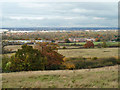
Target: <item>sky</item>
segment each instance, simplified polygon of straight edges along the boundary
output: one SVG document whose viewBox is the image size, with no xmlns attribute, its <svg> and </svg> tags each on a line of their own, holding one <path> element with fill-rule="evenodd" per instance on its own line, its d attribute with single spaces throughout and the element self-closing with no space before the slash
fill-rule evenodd
<svg viewBox="0 0 120 90">
<path fill-rule="evenodd" d="M 118 25 L 118 3 L 116 2 L 2 2 L 0 6 L 0 15 L 2 26 L 3 27 L 117 27 Z"/>
</svg>

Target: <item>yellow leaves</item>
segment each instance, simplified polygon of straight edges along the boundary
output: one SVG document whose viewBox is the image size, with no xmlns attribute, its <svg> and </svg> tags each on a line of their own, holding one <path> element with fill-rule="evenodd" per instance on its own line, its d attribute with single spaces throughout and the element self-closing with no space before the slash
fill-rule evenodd
<svg viewBox="0 0 120 90">
<path fill-rule="evenodd" d="M 65 57 L 63 59 L 64 62 L 70 59 Z"/>
<path fill-rule="evenodd" d="M 74 69 L 75 67 L 75 65 L 71 63 L 63 63 L 63 64 L 65 67 L 65 69 Z"/>
</svg>

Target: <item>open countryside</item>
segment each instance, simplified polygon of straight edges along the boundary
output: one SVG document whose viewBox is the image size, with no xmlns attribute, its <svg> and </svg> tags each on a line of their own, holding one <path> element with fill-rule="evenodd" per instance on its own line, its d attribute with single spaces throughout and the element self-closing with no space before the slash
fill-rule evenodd
<svg viewBox="0 0 120 90">
<path fill-rule="evenodd" d="M 119 83 L 120 79 L 118 71 L 119 69 L 120 60 L 118 50 L 120 46 L 120 36 L 118 30 L 119 29 L 118 24 L 118 2 L 107 2 L 110 0 L 106 0 L 106 2 L 86 2 L 83 0 L 83 2 L 79 2 L 72 0 L 65 2 L 57 0 L 59 2 L 36 2 L 32 0 L 27 1 L 23 2 L 22 1 L 16 2 L 11 2 L 7 0 L 9 2 L 2 2 L 1 12 L 2 16 L 0 15 L 2 22 L 2 27 L 0 27 L 0 34 L 2 38 L 0 44 L 1 47 L 0 58 L 2 60 L 0 64 L 0 89 L 7 89 L 11 88 L 12 89 L 17 88 L 24 89 L 31 88 L 29 89 L 36 88 L 40 89 L 45 88 L 50 88 L 54 89 L 59 88 L 118 88 L 120 87 Z"/>
</svg>

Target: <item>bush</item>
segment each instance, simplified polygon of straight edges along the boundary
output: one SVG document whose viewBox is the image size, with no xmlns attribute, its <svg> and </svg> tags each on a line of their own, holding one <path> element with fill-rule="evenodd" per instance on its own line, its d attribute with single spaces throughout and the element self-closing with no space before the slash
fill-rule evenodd
<svg viewBox="0 0 120 90">
<path fill-rule="evenodd" d="M 63 49 L 67 49 L 64 45 Z"/>
<path fill-rule="evenodd" d="M 62 69 L 67 69 L 71 70 L 75 69 L 75 65 L 72 63 L 63 63 L 62 67 L 64 68 Z"/>
<path fill-rule="evenodd" d="M 103 48 L 106 48 L 107 46 L 106 42 L 103 42 L 102 45 Z"/>
<path fill-rule="evenodd" d="M 8 72 L 7 68 L 6 70 L 6 65 L 10 59 L 7 55 L 3 55 L 2 58 L 2 72 Z"/>
<path fill-rule="evenodd" d="M 74 57 L 74 61 L 72 57 L 71 59 L 71 64 L 72 62 L 75 66 L 75 69 L 81 69 L 94 68 L 106 66 L 110 66 L 115 65 L 119 63 L 119 59 L 118 61 L 117 59 L 113 57 L 107 58 L 99 58 L 98 60 L 96 56 L 93 61 L 93 59 L 89 60 L 85 60 L 80 58 L 81 59 L 77 58 L 75 59 Z M 70 60 L 69 61 L 70 63 Z"/>
<path fill-rule="evenodd" d="M 96 46 L 98 46 L 98 48 L 102 48 L 102 45 L 100 43 Z"/>
<path fill-rule="evenodd" d="M 60 70 L 61 69 L 61 65 L 54 64 L 48 67 L 46 67 L 46 70 Z"/>
<path fill-rule="evenodd" d="M 69 39 L 65 39 L 66 44 L 67 43 L 71 43 Z"/>
<path fill-rule="evenodd" d="M 92 60 L 97 60 L 98 58 L 97 57 L 93 57 Z"/>
</svg>

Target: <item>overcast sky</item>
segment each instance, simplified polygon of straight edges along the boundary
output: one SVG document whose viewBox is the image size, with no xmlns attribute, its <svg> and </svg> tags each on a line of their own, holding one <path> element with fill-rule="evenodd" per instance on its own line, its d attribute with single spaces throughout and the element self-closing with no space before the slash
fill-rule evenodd
<svg viewBox="0 0 120 90">
<path fill-rule="evenodd" d="M 50 3 L 44 2 L 23 2 L 25 3 L 19 2 L 3 2 L 1 6 L 0 15 L 1 18 L 2 16 L 2 26 L 5 27 L 47 27 L 45 26 L 54 27 L 117 27 L 118 23 L 118 7 L 118 3 L 108 2 L 86 2 L 82 3 L 84 2 L 48 2 Z"/>
</svg>

